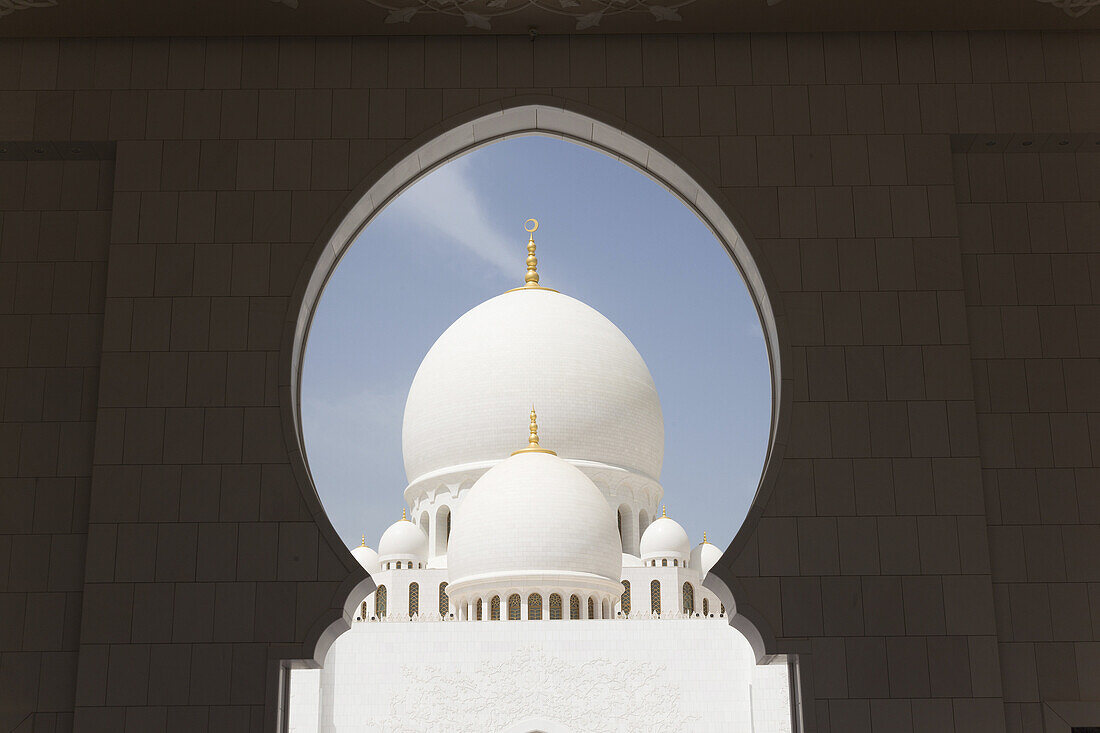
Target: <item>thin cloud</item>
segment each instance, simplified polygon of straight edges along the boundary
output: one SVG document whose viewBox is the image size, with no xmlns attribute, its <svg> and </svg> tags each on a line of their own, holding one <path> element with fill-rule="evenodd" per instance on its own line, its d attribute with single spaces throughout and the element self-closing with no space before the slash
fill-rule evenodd
<svg viewBox="0 0 1100 733">
<path fill-rule="evenodd" d="M 484 197 L 470 173 L 468 159 L 458 159 L 432 172 L 405 191 L 392 203 L 392 213 L 408 224 L 434 236 L 461 246 L 507 275 L 515 272 L 517 265 L 517 248 L 514 239 L 506 237 L 492 224 L 484 203 Z"/>
</svg>

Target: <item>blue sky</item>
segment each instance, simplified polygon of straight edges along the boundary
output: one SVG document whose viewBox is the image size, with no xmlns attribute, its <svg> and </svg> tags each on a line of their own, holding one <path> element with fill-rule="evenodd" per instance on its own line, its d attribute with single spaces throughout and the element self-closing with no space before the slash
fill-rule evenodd
<svg viewBox="0 0 1100 733">
<path fill-rule="evenodd" d="M 525 219 L 535 216 L 541 224 L 536 236 L 541 283 L 584 301 L 613 321 L 633 341 L 653 375 L 664 412 L 666 444 L 662 481 L 669 516 L 682 523 L 695 544 L 706 530 L 710 540 L 724 548 L 743 520 L 756 489 L 766 451 L 770 409 L 770 384 L 764 340 L 755 308 L 735 266 L 706 226 L 681 202 L 643 174 L 603 154 L 560 139 L 524 137 L 498 142 L 451 162 L 418 181 L 375 218 L 347 252 L 324 291 L 309 333 L 302 384 L 302 417 L 311 472 L 330 519 L 348 545 L 358 545 L 362 533 L 373 548 L 387 525 L 400 518 L 406 481 L 401 452 L 401 426 L 404 403 L 418 365 L 436 339 L 459 316 L 481 302 L 522 283 L 526 254 Z"/>
</svg>

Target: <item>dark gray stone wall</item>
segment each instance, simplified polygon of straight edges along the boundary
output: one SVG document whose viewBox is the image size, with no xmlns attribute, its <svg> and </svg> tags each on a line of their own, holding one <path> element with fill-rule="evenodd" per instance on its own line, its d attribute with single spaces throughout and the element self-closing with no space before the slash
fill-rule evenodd
<svg viewBox="0 0 1100 733">
<path fill-rule="evenodd" d="M 318 238 L 355 188 L 399 149 L 482 108 L 527 94 L 574 104 L 638 132 L 692 168 L 746 223 L 789 348 L 792 395 L 756 512 L 717 571 L 758 622 L 772 653 L 798 653 L 804 661 L 807 727 L 817 731 L 1054 731 L 1100 719 L 1096 474 L 1097 391 L 1096 314 L 1100 266 L 1095 144 L 1100 127 L 1100 34 L 888 33 L 724 36 L 451 37 L 0 41 L 0 155 L 0 257 L 3 409 L 0 430 L 0 728 L 27 730 L 272 730 L 279 701 L 277 660 L 307 658 L 361 575 L 324 517 L 287 441 L 285 332 L 298 315 L 294 289 L 315 261 Z M 115 142 L 114 162 L 41 160 L 26 142 Z"/>
</svg>

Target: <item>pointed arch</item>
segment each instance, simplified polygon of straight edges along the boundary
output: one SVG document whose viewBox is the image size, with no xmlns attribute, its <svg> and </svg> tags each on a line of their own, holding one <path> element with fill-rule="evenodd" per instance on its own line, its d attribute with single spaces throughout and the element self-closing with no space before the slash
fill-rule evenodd
<svg viewBox="0 0 1100 733">
<path fill-rule="evenodd" d="M 562 620 L 562 599 L 561 595 L 557 593 L 550 594 L 549 603 L 549 616 L 550 620 Z"/>
<path fill-rule="evenodd" d="M 490 620 L 500 620 L 500 596 L 493 596 L 490 602 Z"/>
<path fill-rule="evenodd" d="M 691 614 L 695 611 L 694 588 L 690 582 L 684 582 L 682 589 L 682 609 L 685 614 Z"/>
<path fill-rule="evenodd" d="M 409 617 L 419 614 L 419 584 L 416 582 L 411 582 L 409 588 Z"/>
<path fill-rule="evenodd" d="M 507 616 L 508 620 L 521 620 L 521 598 L 519 594 L 514 593 L 509 596 L 507 604 Z"/>
<path fill-rule="evenodd" d="M 533 593 L 528 596 L 528 620 L 542 620 L 543 604 L 542 596 L 537 593 Z"/>
<path fill-rule="evenodd" d="M 447 551 L 451 526 L 451 512 L 450 507 L 445 504 L 436 509 L 435 522 L 434 553 L 436 556 L 445 555 Z"/>
<path fill-rule="evenodd" d="M 654 579 L 651 583 L 651 612 L 657 614 L 661 614 L 661 585 L 659 580 Z"/>
<path fill-rule="evenodd" d="M 781 300 L 768 294 L 779 292 L 761 247 L 739 234 L 731 204 L 712 181 L 667 141 L 631 127 L 624 121 L 580 103 L 550 96 L 525 96 L 499 100 L 449 118 L 418 139 L 408 143 L 383 162 L 330 215 L 304 264 L 292 295 L 280 353 L 280 373 L 287 375 L 280 398 L 286 446 L 305 504 L 319 525 L 323 538 L 340 557 L 349 573 L 332 603 L 302 622 L 309 631 L 286 652 L 287 669 L 304 659 L 316 664 L 323 660 L 333 640 L 346 630 L 358 601 L 375 589 L 374 583 L 343 546 L 325 512 L 310 473 L 301 423 L 301 380 L 303 356 L 311 322 L 324 286 L 342 255 L 365 225 L 403 190 L 432 169 L 468 151 L 510 136 L 529 134 L 553 135 L 600 150 L 645 173 L 676 195 L 705 221 L 727 250 L 749 288 L 760 316 L 772 369 L 773 411 L 765 468 L 749 513 L 726 552 L 736 558 L 748 544 L 780 472 L 784 446 L 788 444 L 793 379 L 789 372 L 792 358 Z M 764 615 L 745 604 L 738 604 L 724 580 L 720 598 L 729 600 L 733 625 L 758 626 L 753 647 L 759 658 L 778 651 Z M 268 712 L 275 717 L 285 671 L 281 671 L 268 692 Z M 735 581 L 727 566 L 719 564 L 711 575 L 724 574 L 731 586 Z M 648 513 L 639 524 L 638 537 L 650 523 Z M 437 537 L 448 535 L 436 516 Z"/>
<path fill-rule="evenodd" d="M 621 611 L 624 616 L 629 616 L 631 608 L 630 587 L 630 582 L 627 580 L 623 580 L 622 583 L 624 589 L 622 594 L 620 603 Z"/>
<path fill-rule="evenodd" d="M 580 613 L 581 605 L 579 595 L 573 594 L 570 598 L 570 620 L 576 620 L 580 619 Z"/>
<path fill-rule="evenodd" d="M 439 597 L 438 610 L 441 617 L 446 618 L 449 611 L 449 598 L 446 589 L 449 584 L 445 581 L 439 584 Z"/>
<path fill-rule="evenodd" d="M 374 613 L 377 618 L 381 619 L 387 615 L 387 590 L 385 585 L 381 585 L 377 589 L 375 594 Z"/>
</svg>

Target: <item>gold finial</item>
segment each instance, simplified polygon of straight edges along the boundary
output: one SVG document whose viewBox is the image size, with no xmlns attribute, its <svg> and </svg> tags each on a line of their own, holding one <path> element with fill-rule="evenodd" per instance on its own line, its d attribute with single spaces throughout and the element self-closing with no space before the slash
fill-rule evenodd
<svg viewBox="0 0 1100 733">
<path fill-rule="evenodd" d="M 662 517 L 667 517 L 667 506 L 662 505 Z"/>
<path fill-rule="evenodd" d="M 703 534 L 703 543 L 705 544 L 709 543 L 707 541 L 706 531 L 704 531 Z"/>
<path fill-rule="evenodd" d="M 365 547 L 365 534 L 363 534 L 361 540 L 361 547 Z"/>
<path fill-rule="evenodd" d="M 537 258 L 535 254 L 536 246 L 533 240 L 533 234 L 538 228 L 538 220 L 531 218 L 525 222 L 525 229 L 529 234 L 529 241 L 527 245 L 528 256 L 526 261 L 527 269 L 525 277 L 525 287 L 531 288 L 535 288 L 539 287 L 539 276 L 537 272 Z"/>
<path fill-rule="evenodd" d="M 402 510 L 402 521 L 407 521 L 406 516 L 406 510 L 404 507 Z"/>
<path fill-rule="evenodd" d="M 526 448 L 513 452 L 512 456 L 519 453 L 532 452 L 547 453 L 553 455 L 557 455 L 553 451 L 541 448 L 539 444 L 537 416 L 533 405 L 530 414 L 529 437 L 529 443 Z"/>
<path fill-rule="evenodd" d="M 539 283 L 539 275 L 537 271 L 538 260 L 535 254 L 536 246 L 533 240 L 533 233 L 538 230 L 539 224 L 536 219 L 530 218 L 525 223 L 525 229 L 529 234 L 529 240 L 527 244 L 528 255 L 526 260 L 527 270 L 524 278 L 525 282 L 523 286 L 507 291 L 512 292 L 518 290 L 549 290 L 552 292 L 558 292 L 552 289 L 543 287 Z"/>
</svg>

